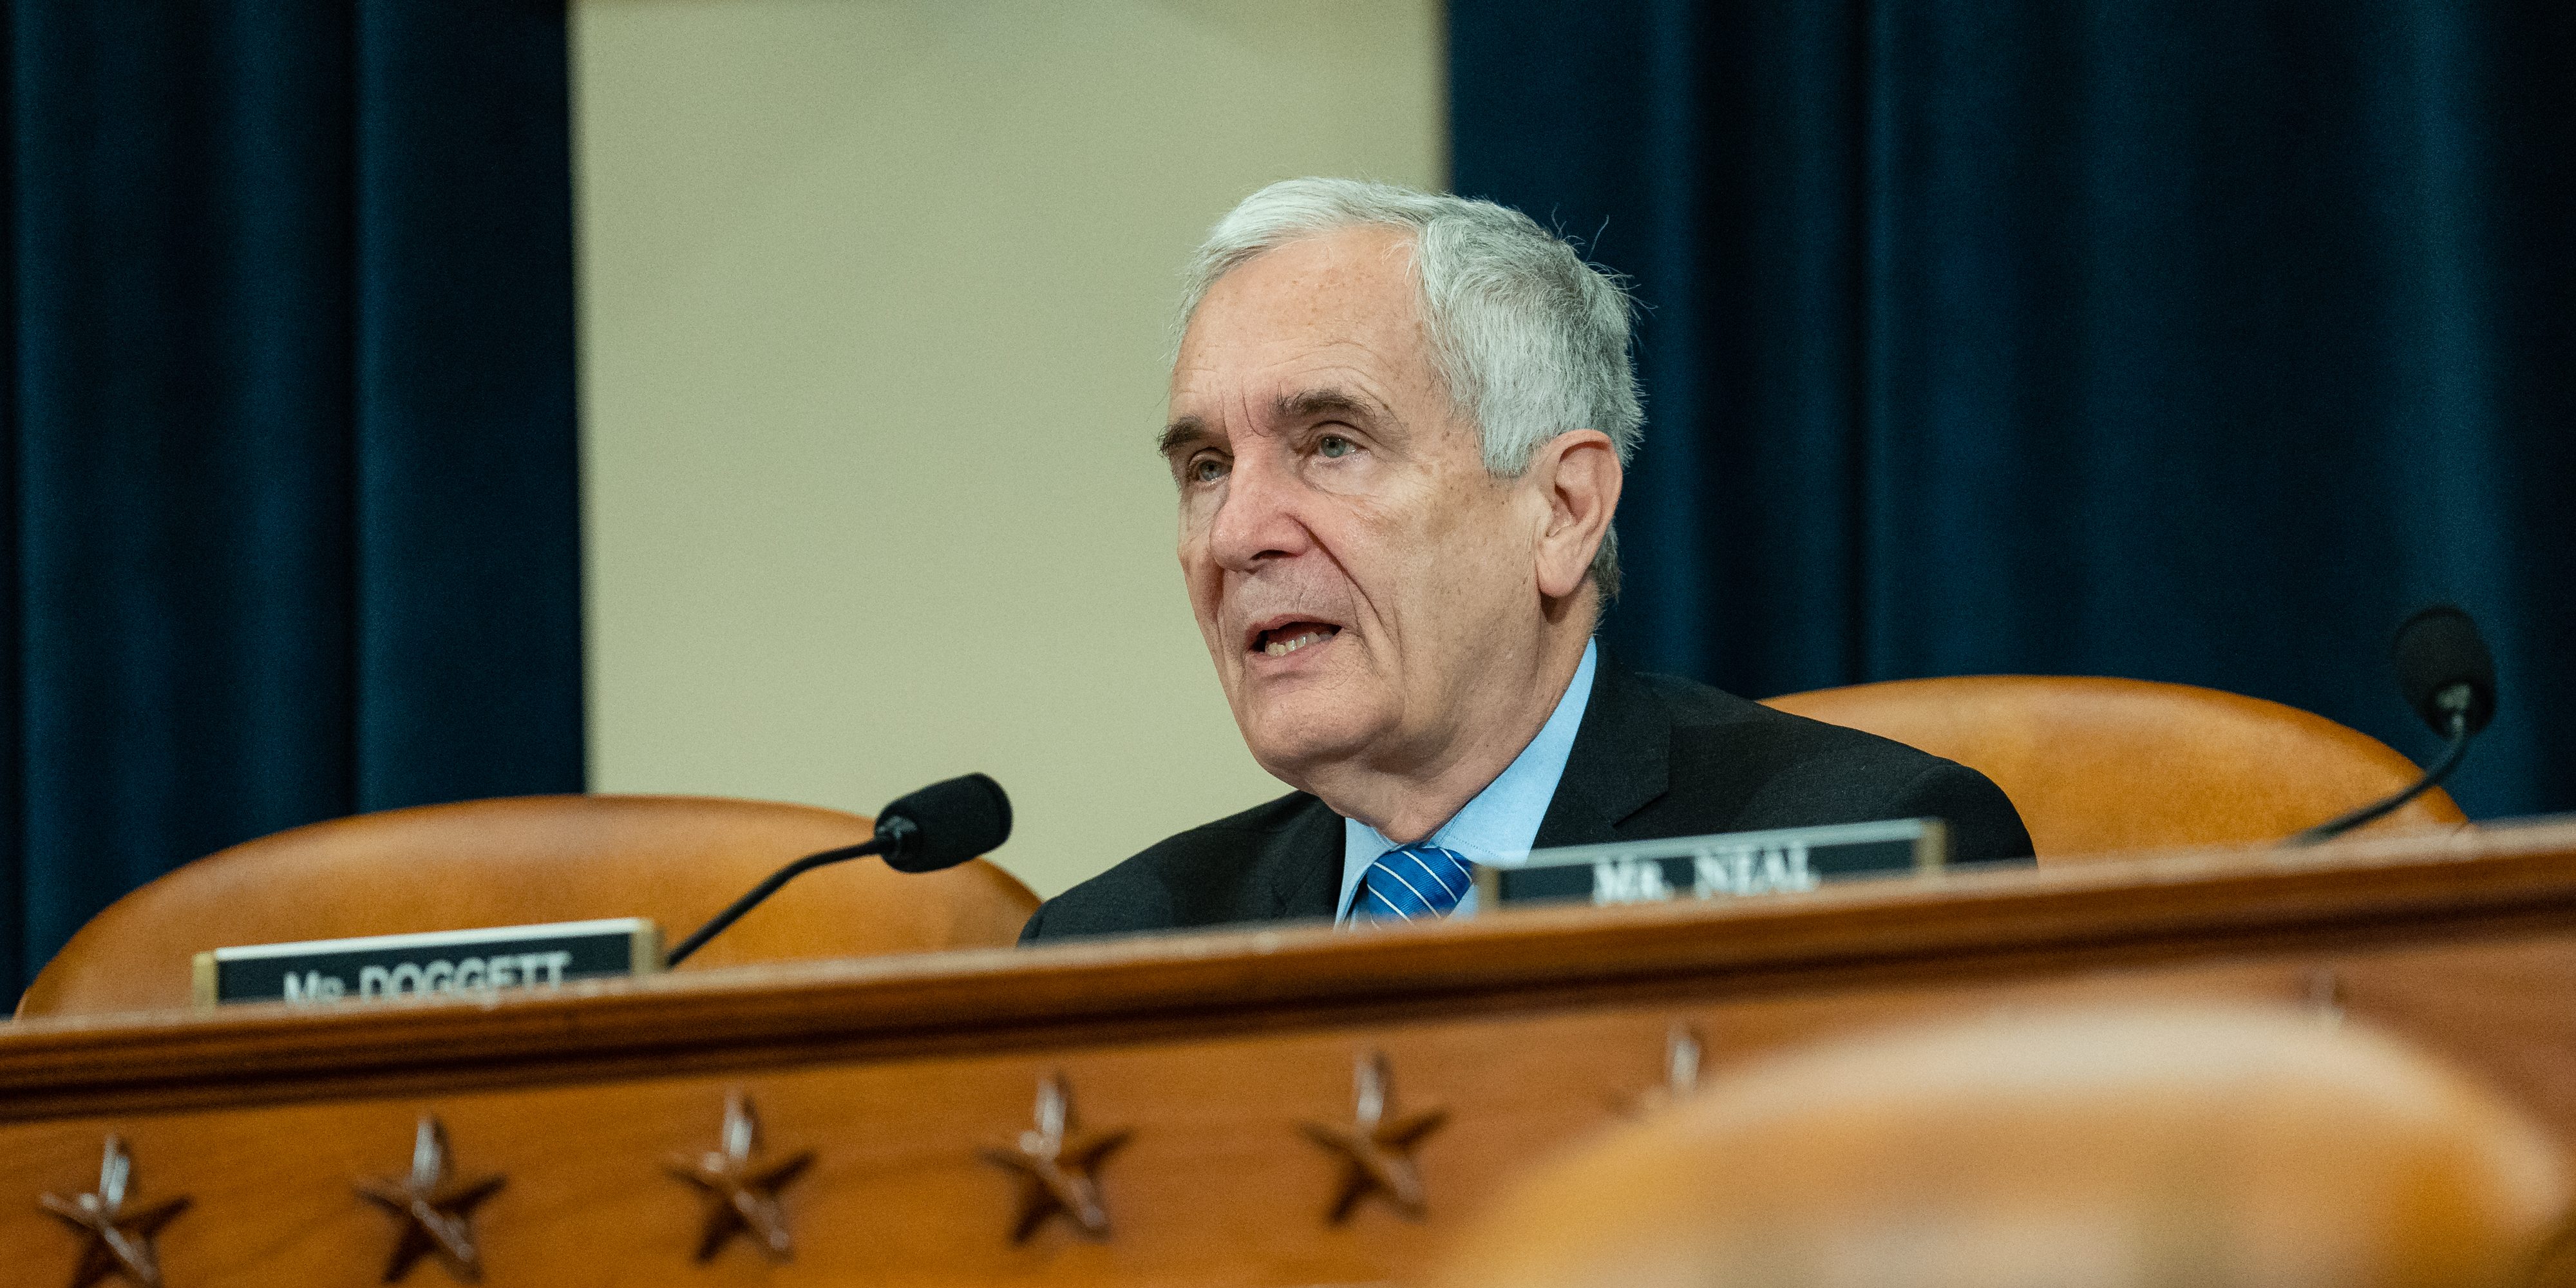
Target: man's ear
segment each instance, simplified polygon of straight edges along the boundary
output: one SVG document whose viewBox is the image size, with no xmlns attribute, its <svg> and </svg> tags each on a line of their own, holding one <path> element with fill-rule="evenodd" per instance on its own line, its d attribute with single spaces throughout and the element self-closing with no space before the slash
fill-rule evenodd
<svg viewBox="0 0 2576 1288">
<path fill-rule="evenodd" d="M 1574 594 L 1588 573 L 1595 554 L 1608 533 L 1625 476 L 1609 436 L 1585 428 L 1560 434 L 1539 448 L 1524 477 L 1547 505 L 1546 521 L 1539 535 L 1535 553 L 1538 588 L 1547 598 L 1560 599 Z"/>
</svg>

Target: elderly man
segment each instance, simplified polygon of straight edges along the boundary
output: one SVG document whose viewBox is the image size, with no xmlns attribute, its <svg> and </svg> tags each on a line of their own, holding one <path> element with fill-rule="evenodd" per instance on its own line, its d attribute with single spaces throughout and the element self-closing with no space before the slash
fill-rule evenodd
<svg viewBox="0 0 2576 1288">
<path fill-rule="evenodd" d="M 2010 802 L 1977 772 L 1870 735 L 1789 716 L 1692 682 L 1624 671 L 1591 638 L 1619 576 L 1612 519 L 1642 422 L 1629 354 L 1630 302 L 1619 287 L 1523 215 L 1493 204 L 1339 179 L 1276 183 L 1220 221 L 1192 264 L 1161 449 L 1179 493 L 1179 558 L 1191 603 L 1238 725 L 1256 761 L 1297 792 L 1166 840 L 1045 904 L 1026 926 L 1023 941 L 1289 918 L 1422 919 L 1472 910 L 1471 865 L 1519 863 L 1535 847 L 1922 816 L 1946 818 L 1960 861 L 2029 856 L 2032 846 Z"/>
</svg>

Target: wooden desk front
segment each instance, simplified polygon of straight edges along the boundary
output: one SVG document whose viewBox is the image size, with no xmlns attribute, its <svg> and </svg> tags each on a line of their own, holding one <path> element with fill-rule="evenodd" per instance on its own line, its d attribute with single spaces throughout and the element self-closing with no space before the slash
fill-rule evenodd
<svg viewBox="0 0 2576 1288">
<path fill-rule="evenodd" d="M 2259 998 L 2384 1026 L 2459 1061 L 2576 1141 L 2576 824 L 2361 841 L 2304 853 L 2216 852 L 1899 883 L 1723 904 L 1510 913 L 1449 925 L 1352 933 L 1297 929 L 692 973 L 499 1000 L 30 1022 L 0 1033 L 0 1244 L 9 1283 L 69 1284 L 81 1241 L 36 1198 L 91 1191 L 109 1132 L 129 1143 L 140 1204 L 183 1194 L 194 1200 L 157 1241 L 170 1288 L 376 1283 L 398 1230 L 354 1185 L 404 1175 L 421 1115 L 444 1121 L 458 1172 L 508 1178 L 473 1215 L 488 1285 L 1340 1284 L 1398 1279 L 1436 1256 L 1444 1231 L 1520 1168 L 1615 1118 L 1664 1079 L 1667 1037 L 1677 1024 L 1697 1030 L 1711 1074 L 1768 1049 L 1863 1025 L 2111 997 Z M 795 1259 L 774 1266 L 744 1237 L 697 1263 L 703 1204 L 667 1164 L 714 1148 L 729 1093 L 755 1105 L 769 1158 L 812 1149 L 815 1163 L 782 1189 Z M 1109 1235 L 1086 1239 L 1060 1216 L 1013 1243 L 1020 1183 L 987 1157 L 1028 1131 L 1040 1079 L 1061 1074 L 1081 1129 L 1132 1133 L 1098 1170 Z M 1448 1117 L 1415 1151 L 1428 1212 L 1409 1220 L 1378 1195 L 1330 1223 L 1345 1167 L 1307 1128 L 1353 1122 L 1355 1062 L 1375 1052 L 1392 1072 L 1390 1118 L 1436 1108 Z M 405 1282 L 451 1283 L 447 1270 L 423 1260 Z"/>
</svg>

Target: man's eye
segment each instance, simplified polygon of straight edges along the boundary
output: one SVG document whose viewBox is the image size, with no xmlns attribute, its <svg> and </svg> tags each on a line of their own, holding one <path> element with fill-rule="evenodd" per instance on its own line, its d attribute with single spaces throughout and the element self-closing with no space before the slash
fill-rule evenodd
<svg viewBox="0 0 2576 1288">
<path fill-rule="evenodd" d="M 1189 463 L 1187 473 L 1191 481 L 1204 484 L 1219 481 L 1224 477 L 1225 471 L 1224 462 L 1212 457 L 1201 457 Z"/>
<path fill-rule="evenodd" d="M 1345 437 L 1337 435 L 1324 435 L 1317 442 L 1317 449 L 1319 454 L 1329 459 L 1337 459 L 1347 455 L 1356 449 L 1354 444 Z"/>
</svg>

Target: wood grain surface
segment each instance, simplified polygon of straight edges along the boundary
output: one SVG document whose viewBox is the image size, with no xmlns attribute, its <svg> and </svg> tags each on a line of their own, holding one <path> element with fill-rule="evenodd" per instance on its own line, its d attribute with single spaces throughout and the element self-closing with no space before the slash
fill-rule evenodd
<svg viewBox="0 0 2576 1288">
<path fill-rule="evenodd" d="M 1981 771 L 2002 789 L 2021 813 L 2043 865 L 2153 847 L 2241 844 L 2277 839 L 2400 791 L 2415 782 L 2422 770 L 2401 753 L 2364 733 L 2304 710 L 2248 696 L 2195 686 L 2114 677 L 1975 675 L 1886 681 L 1772 697 L 1764 705 L 1880 735 Z M 2368 827 L 2374 833 L 2463 824 L 2465 816 L 2438 786 Z"/>
<path fill-rule="evenodd" d="M 509 1183 L 475 1211 L 487 1284 L 1314 1284 L 1408 1277 L 1504 1178 L 1610 1122 L 1663 1076 L 1665 1036 L 1677 1021 L 1698 1028 L 1713 1068 L 1856 1027 L 2110 998 L 2252 997 L 2317 1008 L 2321 1022 L 2378 1024 L 2448 1058 L 2576 1140 L 2576 888 L 2576 827 L 2562 825 L 2356 841 L 2307 851 L 2222 851 L 1887 884 L 1725 904 L 1507 913 L 1444 926 L 1351 933 L 1295 929 L 702 972 L 492 1002 L 406 1003 L 18 1023 L 0 1035 L 0 1190 L 0 1238 L 15 1283 L 68 1283 L 79 1241 L 34 1200 L 94 1185 L 103 1136 L 118 1132 L 135 1157 L 137 1202 L 186 1193 L 196 1201 L 159 1240 L 171 1286 L 375 1283 L 398 1231 L 353 1188 L 363 1178 L 401 1176 L 421 1114 L 444 1121 L 459 1172 L 503 1172 Z M 700 1265 L 701 1200 L 665 1164 L 713 1148 L 732 1092 L 756 1100 L 768 1150 L 816 1150 L 817 1162 L 780 1192 L 797 1243 L 794 1261 L 775 1265 L 740 1238 Z M 1134 1133 L 1098 1172 L 1111 1234 L 1088 1240 L 1059 1218 L 1015 1245 L 1018 1180 L 980 1155 L 1028 1130 L 1039 1080 L 1064 1077 L 1082 1128 Z M 1374 1198 L 1340 1226 L 1325 1220 L 1344 1173 L 1303 1125 L 1352 1121 L 1354 1061 L 1384 1054 L 1400 1112 L 1449 1111 L 1417 1151 L 1428 1215 L 1415 1222 Z M 426 1262 L 405 1282 L 450 1282 Z"/>
<path fill-rule="evenodd" d="M 21 1017 L 89 1015 L 187 1006 L 191 997 L 186 966 L 197 952 L 230 946 L 624 917 L 653 919 L 671 946 L 790 860 L 869 839 L 872 819 L 813 806 L 721 798 L 592 794 L 486 799 L 351 815 L 263 836 L 187 864 L 129 893 L 85 924 L 42 970 L 19 1002 Z M 744 963 L 1010 945 L 1038 900 L 998 866 L 977 860 L 937 873 L 907 875 L 875 861 L 832 865 L 798 879 L 791 898 L 774 898 L 756 908 L 682 965 L 689 972 Z"/>
</svg>

